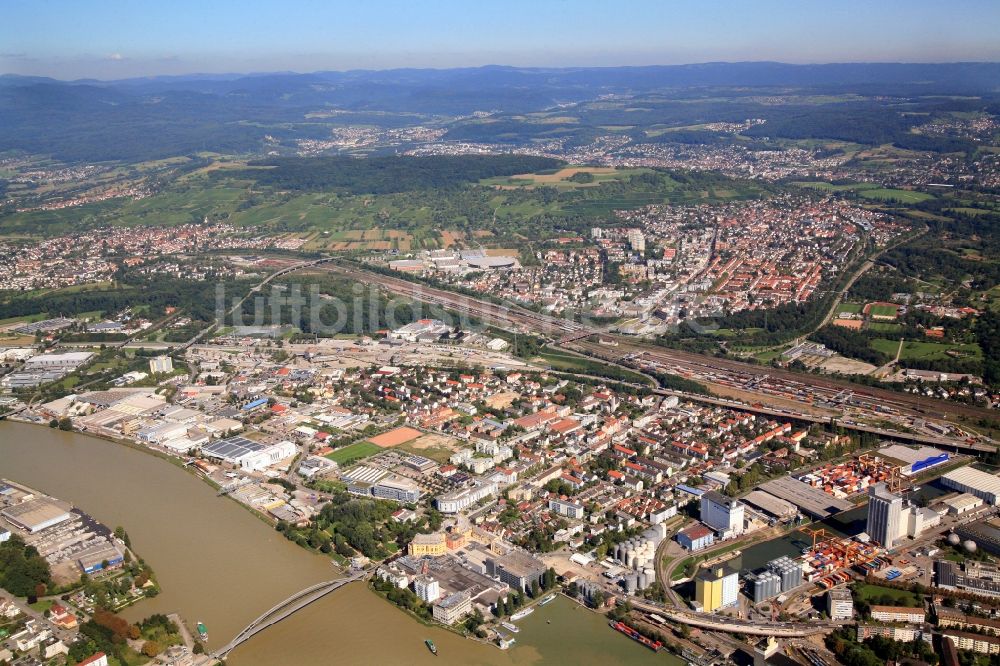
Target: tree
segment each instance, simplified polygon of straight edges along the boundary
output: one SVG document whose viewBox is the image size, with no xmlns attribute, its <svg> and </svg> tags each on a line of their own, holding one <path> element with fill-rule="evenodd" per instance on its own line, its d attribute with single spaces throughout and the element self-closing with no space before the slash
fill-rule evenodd
<svg viewBox="0 0 1000 666">
<path fill-rule="evenodd" d="M 537 580 L 533 580 L 530 587 L 530 596 L 536 599 L 539 594 L 540 590 L 539 585 Z"/>
<path fill-rule="evenodd" d="M 33 546 L 26 545 L 23 539 L 17 534 L 0 544 L 0 586 L 16 596 L 35 596 L 40 588 L 44 595 L 51 580 L 51 575 L 48 564 Z"/>
<path fill-rule="evenodd" d="M 162 647 L 155 641 L 149 640 L 144 642 L 141 650 L 143 655 L 152 658 L 158 655 L 162 651 Z"/>
<path fill-rule="evenodd" d="M 543 588 L 546 590 L 552 589 L 556 584 L 556 575 L 554 569 L 550 567 L 545 572 L 543 578 Z"/>
</svg>

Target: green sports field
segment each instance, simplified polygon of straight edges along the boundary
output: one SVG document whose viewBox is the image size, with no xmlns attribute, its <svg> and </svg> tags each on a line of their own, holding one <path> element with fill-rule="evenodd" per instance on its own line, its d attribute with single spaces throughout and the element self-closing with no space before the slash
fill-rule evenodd
<svg viewBox="0 0 1000 666">
<path fill-rule="evenodd" d="M 338 449 L 324 456 L 342 466 L 349 463 L 369 457 L 382 450 L 381 448 L 370 442 L 364 441 L 360 441 Z"/>
<path fill-rule="evenodd" d="M 897 307 L 886 305 L 873 305 L 869 310 L 870 316 L 877 317 L 890 317 L 895 318 L 897 315 Z"/>
</svg>

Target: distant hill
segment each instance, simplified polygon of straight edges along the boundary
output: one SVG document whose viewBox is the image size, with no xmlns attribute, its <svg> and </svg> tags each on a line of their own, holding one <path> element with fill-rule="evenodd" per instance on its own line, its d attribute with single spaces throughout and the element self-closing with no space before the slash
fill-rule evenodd
<svg viewBox="0 0 1000 666">
<path fill-rule="evenodd" d="M 140 160 L 205 150 L 228 152 L 260 152 L 266 135 L 279 140 L 327 137 L 332 124 L 404 125 L 485 111 L 523 113 L 590 100 L 602 95 L 677 94 L 682 91 L 729 87 L 746 96 L 767 89 L 805 88 L 840 93 L 899 95 L 995 95 L 1000 81 L 1000 63 L 792 65 L 767 61 L 666 66 L 551 69 L 492 66 L 474 68 L 328 72 L 174 76 L 105 81 L 58 81 L 41 77 L 0 76 L 0 148 L 50 154 L 68 161 Z M 335 109 L 345 114 L 335 120 L 307 122 L 306 114 Z"/>
</svg>

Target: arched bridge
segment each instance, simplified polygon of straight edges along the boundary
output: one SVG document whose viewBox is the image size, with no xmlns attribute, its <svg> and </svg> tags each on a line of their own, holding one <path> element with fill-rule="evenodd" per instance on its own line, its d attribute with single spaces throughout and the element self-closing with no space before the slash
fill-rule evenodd
<svg viewBox="0 0 1000 666">
<path fill-rule="evenodd" d="M 345 578 L 319 583 L 302 590 L 287 598 L 264 613 L 252 622 L 227 644 L 212 653 L 215 658 L 221 659 L 237 647 L 258 633 L 283 620 L 305 607 L 346 584 L 362 579 L 364 575 L 363 570 Z"/>
</svg>

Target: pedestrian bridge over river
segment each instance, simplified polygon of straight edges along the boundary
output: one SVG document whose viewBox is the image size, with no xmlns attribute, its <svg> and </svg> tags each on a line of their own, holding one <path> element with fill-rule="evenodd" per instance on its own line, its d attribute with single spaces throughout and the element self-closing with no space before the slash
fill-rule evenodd
<svg viewBox="0 0 1000 666">
<path fill-rule="evenodd" d="M 357 572 L 349 577 L 320 583 L 306 588 L 287 598 L 264 613 L 252 622 L 227 644 L 212 653 L 213 658 L 222 659 L 230 652 L 258 633 L 282 621 L 303 608 L 345 585 L 363 578 L 365 572 Z"/>
</svg>

